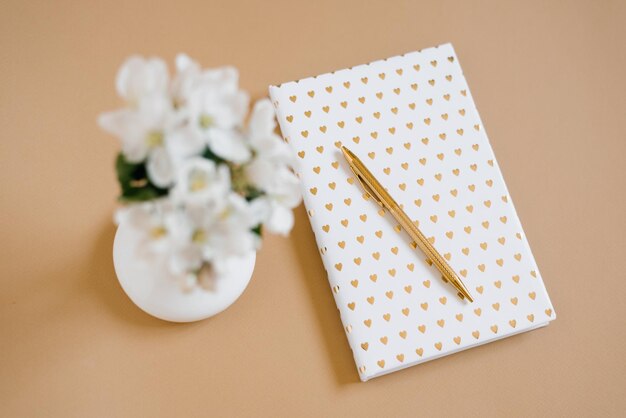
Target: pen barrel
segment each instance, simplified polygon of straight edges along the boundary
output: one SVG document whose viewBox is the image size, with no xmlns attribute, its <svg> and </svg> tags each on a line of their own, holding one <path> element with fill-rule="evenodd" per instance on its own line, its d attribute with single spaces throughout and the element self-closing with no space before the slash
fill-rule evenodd
<svg viewBox="0 0 626 418">
<path fill-rule="evenodd" d="M 441 272 L 445 279 L 454 283 L 459 280 L 456 274 L 446 261 L 423 234 L 414 223 L 399 206 L 396 204 L 388 209 L 394 217 L 411 237 L 419 248 L 425 253 L 428 258 L 437 268 Z"/>
</svg>

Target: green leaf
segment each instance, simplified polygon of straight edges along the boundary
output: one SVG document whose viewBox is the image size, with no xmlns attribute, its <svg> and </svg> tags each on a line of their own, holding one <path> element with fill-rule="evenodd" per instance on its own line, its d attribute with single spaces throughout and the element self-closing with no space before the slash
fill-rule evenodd
<svg viewBox="0 0 626 418">
<path fill-rule="evenodd" d="M 139 202 L 154 199 L 162 196 L 167 195 L 168 191 L 153 184 L 148 177 L 145 162 L 137 163 L 128 162 L 122 153 L 119 153 L 115 163 L 118 179 L 121 189 L 121 195 L 119 199 L 124 202 Z"/>
<path fill-rule="evenodd" d="M 262 224 L 260 224 L 258 225 L 252 229 L 252 232 L 256 234 L 260 237 L 262 236 Z"/>
<path fill-rule="evenodd" d="M 216 155 L 208 146 L 203 153 L 202 157 L 213 161 L 217 164 L 224 163 L 228 163 L 228 161 Z"/>
</svg>

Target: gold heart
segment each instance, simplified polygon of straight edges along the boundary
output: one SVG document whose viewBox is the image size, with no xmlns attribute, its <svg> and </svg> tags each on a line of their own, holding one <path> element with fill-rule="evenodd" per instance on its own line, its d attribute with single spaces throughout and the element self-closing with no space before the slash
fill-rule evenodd
<svg viewBox="0 0 626 418">
<path fill-rule="evenodd" d="M 414 268 L 414 264 L 412 263 L 408 264 L 407 265 L 407 269 L 412 272 L 413 272 Z M 397 252 L 397 247 L 395 247 L 396 249 L 396 254 Z"/>
<path fill-rule="evenodd" d="M 393 291 L 387 291 L 385 294 L 387 298 L 391 300 L 392 298 L 393 300 L 393 295 L 394 295 Z"/>
<path fill-rule="evenodd" d="M 442 347 L 442 343 L 440 342 L 438 342 L 434 344 L 435 348 L 439 351 L 441 351 Z"/>
<path fill-rule="evenodd" d="M 356 265 L 360 265 L 361 263 L 361 258 L 359 257 L 355 258 L 353 260 Z"/>
<path fill-rule="evenodd" d="M 404 354 L 398 354 L 396 357 L 398 361 L 403 362 L 404 360 Z"/>
<path fill-rule="evenodd" d="M 342 263 L 336 263 L 335 266 L 335 268 L 339 271 L 343 270 L 342 269 Z"/>
<path fill-rule="evenodd" d="M 360 116 L 358 117 L 355 118 L 355 119 L 359 124 L 362 123 L 363 118 Z"/>
<path fill-rule="evenodd" d="M 364 323 L 368 328 L 371 327 L 372 320 L 370 319 L 365 320 L 363 321 Z"/>
<path fill-rule="evenodd" d="M 311 194 L 316 195 L 317 193 L 317 188 L 315 187 L 311 188 L 310 189 Z"/>
<path fill-rule="evenodd" d="M 535 300 L 536 294 L 535 292 L 531 292 L 527 295 L 529 295 L 530 299 Z"/>
<path fill-rule="evenodd" d="M 365 351 L 367 351 L 369 346 L 369 345 L 366 341 L 365 343 L 361 343 L 361 348 Z"/>
<path fill-rule="evenodd" d="M 429 288 L 430 288 L 431 283 L 430 280 L 426 280 L 422 282 L 424 287 Z M 426 305 L 427 307 L 427 304 Z"/>
<path fill-rule="evenodd" d="M 359 281 L 355 279 L 356 280 L 352 280 L 351 282 L 351 285 L 356 288 L 358 287 Z"/>
<path fill-rule="evenodd" d="M 443 305 L 445 305 L 447 302 L 447 297 L 443 296 L 444 297 L 439 298 L 439 302 Z"/>
<path fill-rule="evenodd" d="M 293 95 L 295 96 L 290 96 L 290 100 L 295 103 L 297 99 L 297 96 Z"/>
<path fill-rule="evenodd" d="M 544 311 L 548 317 L 551 317 L 552 315 L 552 309 L 547 309 Z"/>
<path fill-rule="evenodd" d="M 293 117 L 294 116 L 290 115 L 286 117 L 287 121 L 291 123 L 293 121 Z"/>
<path fill-rule="evenodd" d="M 412 291 L 412 286 L 410 285 L 408 285 L 404 287 L 405 292 L 408 294 L 410 294 Z"/>
<path fill-rule="evenodd" d="M 308 136 L 308 131 L 306 130 L 302 131 L 301 130 L 301 135 L 305 138 L 309 137 Z"/>
<path fill-rule="evenodd" d="M 361 236 L 356 237 L 357 241 L 362 244 L 364 241 L 364 236 L 361 235 Z"/>
<path fill-rule="evenodd" d="M 410 165 L 406 162 L 405 162 L 401 164 L 401 167 L 405 170 L 407 170 L 409 166 Z"/>
<path fill-rule="evenodd" d="M 341 222 L 341 224 L 345 227 L 347 227 L 349 223 L 348 219 L 343 219 Z"/>
<path fill-rule="evenodd" d="M 500 307 L 500 304 L 498 303 L 494 303 L 493 305 L 492 303 L 492 308 L 497 311 L 499 311 Z"/>
<path fill-rule="evenodd" d="M 340 101 L 340 105 L 344 108 L 347 108 L 348 103 L 347 101 L 343 101 L 341 103 Z"/>
<path fill-rule="evenodd" d="M 421 333 L 425 333 L 426 327 L 425 325 L 420 325 L 419 327 L 418 325 L 418 329 Z"/>
<path fill-rule="evenodd" d="M 367 302 L 371 305 L 373 305 L 375 301 L 375 298 L 372 296 L 371 296 L 367 298 Z"/>
<path fill-rule="evenodd" d="M 385 346 L 386 345 L 388 341 L 388 337 L 384 336 L 380 338 L 381 344 L 382 342 Z"/>
<path fill-rule="evenodd" d="M 501 281 L 499 280 L 494 282 L 494 286 L 499 289 L 501 288 Z"/>
<path fill-rule="evenodd" d="M 401 331 L 399 332 L 399 336 L 404 339 L 406 339 L 407 333 L 404 329 L 403 331 Z"/>
<path fill-rule="evenodd" d="M 377 280 L 377 274 L 371 274 L 369 277 L 371 281 L 376 282 Z"/>
<path fill-rule="evenodd" d="M 387 313 L 383 315 L 383 319 L 388 322 L 390 321 L 391 317 L 392 316 L 388 313 Z"/>
<path fill-rule="evenodd" d="M 314 97 L 315 93 L 312 89 L 311 91 L 308 91 L 308 95 L 311 97 Z"/>
<path fill-rule="evenodd" d="M 438 321 L 437 319 L 437 323 L 442 329 L 445 325 L 445 320 L 443 319 L 439 319 Z"/>
<path fill-rule="evenodd" d="M 382 230 L 379 230 L 375 232 L 375 235 L 379 238 L 381 238 L 383 233 Z"/>
<path fill-rule="evenodd" d="M 395 277 L 396 271 L 395 269 L 389 269 L 388 272 L 390 276 Z"/>
<path fill-rule="evenodd" d="M 348 303 L 348 305 L 346 305 L 350 308 L 348 309 L 354 310 L 355 308 L 355 302 L 350 302 L 352 303 Z"/>
<path fill-rule="evenodd" d="M 518 298 L 516 297 L 511 298 L 510 300 L 513 305 L 517 305 L 518 301 Z"/>
<path fill-rule="evenodd" d="M 416 105 L 415 103 L 411 103 L 408 105 L 410 109 L 414 110 L 416 106 Z"/>
<path fill-rule="evenodd" d="M 480 332 L 477 330 L 472 332 L 472 336 L 476 339 L 478 339 L 480 335 Z"/>
<path fill-rule="evenodd" d="M 379 260 L 380 256 L 380 253 L 378 252 L 374 252 L 373 254 L 372 252 L 372 257 L 377 260 Z"/>
<path fill-rule="evenodd" d="M 482 294 L 484 289 L 483 286 L 479 286 L 477 287 L 476 288 L 477 292 L 480 294 Z"/>
<path fill-rule="evenodd" d="M 344 247 L 345 249 L 345 241 L 341 241 L 339 242 L 338 243 L 339 247 L 343 249 Z"/>
<path fill-rule="evenodd" d="M 325 206 L 328 211 L 332 211 L 333 207 L 333 204 L 332 203 L 329 203 L 325 204 Z"/>
<path fill-rule="evenodd" d="M 534 322 L 534 316 L 533 314 L 529 314 L 528 316 L 527 314 L 527 318 L 530 322 Z"/>
<path fill-rule="evenodd" d="M 402 311 L 403 315 L 408 316 L 410 312 L 410 310 L 407 306 L 406 308 L 403 308 Z"/>
<path fill-rule="evenodd" d="M 515 328 L 516 326 L 516 320 L 512 319 L 514 320 L 510 320 L 509 323 L 511 327 Z"/>
<path fill-rule="evenodd" d="M 368 78 L 367 77 L 363 77 L 362 76 L 361 81 L 363 84 L 367 84 L 368 80 Z"/>
<path fill-rule="evenodd" d="M 482 310 L 481 308 L 477 308 L 473 310 L 475 311 L 474 312 L 476 316 L 481 316 Z"/>
<path fill-rule="evenodd" d="M 384 360 L 381 360 L 377 361 L 377 363 L 380 368 L 384 368 L 385 364 L 385 361 Z"/>
<path fill-rule="evenodd" d="M 519 275 L 514 275 L 513 277 L 512 275 L 512 279 L 515 283 L 519 283 L 520 277 Z"/>
<path fill-rule="evenodd" d="M 423 354 L 423 349 L 421 348 L 419 348 L 415 350 L 417 354 L 421 357 Z"/>
<path fill-rule="evenodd" d="M 362 222 L 366 222 L 367 218 L 367 215 L 365 214 L 361 214 L 359 217 Z"/>
<path fill-rule="evenodd" d="M 332 86 L 328 86 L 325 88 L 328 93 L 331 93 L 333 89 Z"/>
<path fill-rule="evenodd" d="M 330 228 L 330 226 L 329 225 L 325 225 L 321 228 L 325 231 L 323 232 L 329 232 Z"/>
<path fill-rule="evenodd" d="M 496 325 L 492 325 L 490 328 L 491 330 L 494 334 L 498 332 L 498 326 Z"/>
<path fill-rule="evenodd" d="M 458 321 L 461 322 L 463 321 L 463 314 L 458 314 L 455 316 Z"/>
<path fill-rule="evenodd" d="M 420 306 L 425 312 L 428 308 L 428 303 L 421 303 Z"/>
<path fill-rule="evenodd" d="M 461 339 L 461 337 L 459 336 L 455 337 L 454 336 L 453 341 L 458 345 L 460 345 Z"/>
</svg>

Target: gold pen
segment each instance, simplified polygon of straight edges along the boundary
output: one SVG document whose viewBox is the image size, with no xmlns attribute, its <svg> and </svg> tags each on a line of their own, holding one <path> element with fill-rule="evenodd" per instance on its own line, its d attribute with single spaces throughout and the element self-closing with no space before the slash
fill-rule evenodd
<svg viewBox="0 0 626 418">
<path fill-rule="evenodd" d="M 473 298 L 459 277 L 440 254 L 416 226 L 413 222 L 356 155 L 344 146 L 341 149 L 352 171 L 363 188 L 383 209 L 387 209 L 411 237 L 414 241 L 415 245 L 421 249 L 442 274 L 442 279 L 446 282 L 451 283 L 456 289 L 460 298 L 473 302 Z"/>
</svg>

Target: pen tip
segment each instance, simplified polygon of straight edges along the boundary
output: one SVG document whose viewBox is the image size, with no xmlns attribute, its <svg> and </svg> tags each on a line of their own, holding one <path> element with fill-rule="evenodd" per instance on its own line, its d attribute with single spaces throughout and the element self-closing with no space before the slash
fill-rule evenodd
<svg viewBox="0 0 626 418">
<path fill-rule="evenodd" d="M 350 150 L 346 147 L 342 145 L 341 148 L 341 150 L 345 158 L 349 161 L 353 160 L 352 159 L 352 154 Z"/>
</svg>

